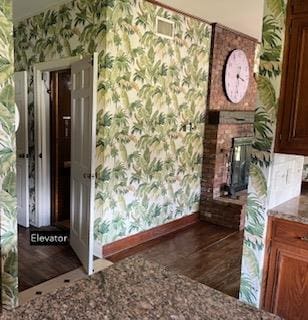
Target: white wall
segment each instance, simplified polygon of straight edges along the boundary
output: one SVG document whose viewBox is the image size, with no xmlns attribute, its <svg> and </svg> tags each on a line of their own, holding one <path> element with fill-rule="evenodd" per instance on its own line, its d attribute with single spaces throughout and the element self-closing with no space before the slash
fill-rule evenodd
<svg viewBox="0 0 308 320">
<path fill-rule="evenodd" d="M 264 0 L 189 0 L 157 0 L 162 3 L 208 20 L 211 22 L 217 22 L 247 34 L 256 38 L 259 40 L 261 39 Z"/>
<path fill-rule="evenodd" d="M 13 17 L 14 23 L 15 23 L 24 19 L 40 13 L 45 10 L 54 6 L 71 1 L 69 0 L 17 0 L 13 0 Z"/>
<path fill-rule="evenodd" d="M 271 167 L 271 171 L 269 189 L 268 205 L 269 209 L 277 206 L 291 199 L 300 195 L 301 189 L 302 179 L 302 175 L 304 163 L 304 157 L 302 156 L 287 155 L 275 153 L 273 157 L 273 162 Z"/>
</svg>

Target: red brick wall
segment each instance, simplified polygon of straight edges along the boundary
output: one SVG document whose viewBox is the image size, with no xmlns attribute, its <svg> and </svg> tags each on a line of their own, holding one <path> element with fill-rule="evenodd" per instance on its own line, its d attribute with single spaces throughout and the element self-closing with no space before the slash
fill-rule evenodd
<svg viewBox="0 0 308 320">
<path fill-rule="evenodd" d="M 228 177 L 228 170 L 227 165 L 230 159 L 230 155 L 232 146 L 232 139 L 240 137 L 253 137 L 253 124 L 229 124 L 211 125 L 207 124 L 205 127 L 204 152 L 202 172 L 202 184 L 203 188 L 202 197 L 209 199 L 216 198 L 221 195 L 221 188 L 227 183 Z"/>
<path fill-rule="evenodd" d="M 243 230 L 245 223 L 245 215 L 246 205 L 239 204 L 235 203 L 228 203 L 223 201 L 217 200 L 208 200 L 203 199 L 200 205 L 201 209 L 202 207 L 200 216 L 201 220 L 209 222 L 215 224 L 238 230 Z"/>
<path fill-rule="evenodd" d="M 253 77 L 254 60 L 257 41 L 249 37 L 217 24 L 215 24 L 213 29 L 212 50 L 210 73 L 207 112 L 214 111 L 228 111 L 241 112 L 254 111 L 256 106 L 256 94 L 257 92 L 256 83 Z M 235 201 L 232 199 L 221 198 L 221 189 L 227 183 L 228 177 L 228 169 L 227 165 L 229 162 L 233 139 L 239 137 L 252 137 L 254 133 L 252 121 L 248 124 L 236 123 L 232 120 L 230 125 L 225 123 L 218 117 L 219 124 L 212 124 L 206 123 L 205 127 L 204 148 L 201 188 L 200 215 L 202 219 L 215 224 L 221 225 L 239 230 L 244 227 L 245 207 L 240 201 Z M 224 70 L 227 58 L 234 49 L 242 49 L 246 54 L 248 58 L 251 71 L 250 85 L 244 98 L 240 103 L 236 104 L 231 103 L 225 95 L 224 86 Z M 238 117 L 238 113 L 234 113 L 234 117 Z"/>
<path fill-rule="evenodd" d="M 247 111 L 254 111 L 256 104 L 256 96 L 257 90 L 256 83 L 253 77 L 254 64 L 255 60 L 255 55 L 257 40 L 227 28 L 216 23 L 213 28 L 212 51 L 210 74 L 210 83 L 208 101 L 209 110 Z M 251 73 L 250 82 L 248 90 L 244 98 L 240 103 L 236 104 L 229 101 L 225 94 L 224 87 L 224 70 L 226 61 L 230 54 L 234 49 L 242 49 L 246 54 L 249 62 Z"/>
</svg>

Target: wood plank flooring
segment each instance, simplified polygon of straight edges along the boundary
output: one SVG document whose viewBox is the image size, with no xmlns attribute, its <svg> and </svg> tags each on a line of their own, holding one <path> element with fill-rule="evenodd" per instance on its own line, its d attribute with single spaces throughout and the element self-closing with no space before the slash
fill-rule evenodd
<svg viewBox="0 0 308 320">
<path fill-rule="evenodd" d="M 19 290 L 20 292 L 63 274 L 76 269 L 82 265 L 70 246 L 30 246 L 30 229 L 19 227 L 18 232 L 18 246 Z M 48 228 L 48 230 L 52 230 L 54 228 Z M 39 230 L 37 229 L 32 229 L 33 230 Z"/>
<path fill-rule="evenodd" d="M 134 254 L 140 254 L 161 264 L 168 266 L 171 270 L 184 275 L 199 282 L 203 283 L 224 293 L 237 298 L 239 293 L 241 266 L 243 236 L 243 232 L 239 232 L 226 228 L 199 221 L 198 223 L 188 228 L 162 238 L 156 239 L 128 250 L 116 254 L 108 258 L 111 262 L 116 262 Z"/>
<path fill-rule="evenodd" d="M 138 246 L 111 256 L 108 260 L 116 262 L 135 254 L 141 254 L 146 258 L 151 259 L 169 267 L 173 271 L 180 273 L 234 297 L 238 297 L 240 279 L 243 233 L 234 231 L 226 228 L 203 222 L 198 222 L 197 224 L 180 231 Z M 65 247 L 38 247 L 30 246 L 29 241 L 29 230 L 19 227 L 19 291 L 23 291 L 36 285 L 78 268 L 81 264 L 74 252 L 69 246 Z"/>
</svg>

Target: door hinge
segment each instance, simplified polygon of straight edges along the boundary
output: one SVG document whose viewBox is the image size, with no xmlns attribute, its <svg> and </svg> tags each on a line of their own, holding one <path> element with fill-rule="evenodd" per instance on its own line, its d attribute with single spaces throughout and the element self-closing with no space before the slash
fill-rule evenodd
<svg viewBox="0 0 308 320">
<path fill-rule="evenodd" d="M 94 174 L 84 173 L 83 176 L 84 179 L 90 179 L 98 177 L 95 175 L 97 174 Z"/>
<path fill-rule="evenodd" d="M 27 159 L 29 158 L 29 154 L 23 153 L 19 154 L 18 153 L 18 158 Z"/>
</svg>

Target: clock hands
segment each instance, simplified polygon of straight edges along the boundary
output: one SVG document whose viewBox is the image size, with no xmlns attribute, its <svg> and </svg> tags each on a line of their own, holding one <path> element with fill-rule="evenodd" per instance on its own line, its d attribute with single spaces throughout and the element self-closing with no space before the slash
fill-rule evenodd
<svg viewBox="0 0 308 320">
<path fill-rule="evenodd" d="M 246 81 L 240 76 L 240 75 L 242 68 L 242 66 L 239 66 L 239 70 L 237 75 L 237 79 L 239 79 L 244 82 Z"/>
</svg>

